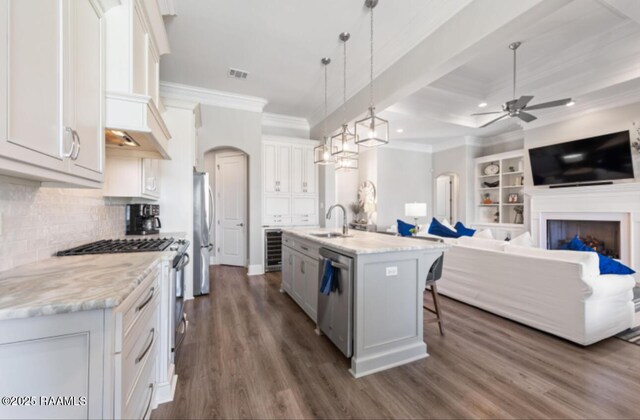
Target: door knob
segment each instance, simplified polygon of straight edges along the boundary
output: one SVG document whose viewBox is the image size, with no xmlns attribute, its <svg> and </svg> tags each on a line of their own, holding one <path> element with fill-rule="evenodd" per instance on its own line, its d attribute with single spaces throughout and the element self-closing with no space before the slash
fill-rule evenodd
<svg viewBox="0 0 640 420">
<path fill-rule="evenodd" d="M 244 223 L 239 223 L 241 224 L 237 224 L 236 226 L 243 227 L 244 225 Z"/>
</svg>

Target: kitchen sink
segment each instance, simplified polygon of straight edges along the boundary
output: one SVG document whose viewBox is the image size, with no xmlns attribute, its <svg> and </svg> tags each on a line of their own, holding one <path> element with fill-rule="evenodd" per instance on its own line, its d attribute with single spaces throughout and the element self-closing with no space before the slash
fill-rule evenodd
<svg viewBox="0 0 640 420">
<path fill-rule="evenodd" d="M 350 237 L 350 235 L 346 235 L 336 232 L 324 232 L 320 233 L 310 233 L 311 236 L 313 236 L 321 238 L 341 238 Z"/>
</svg>

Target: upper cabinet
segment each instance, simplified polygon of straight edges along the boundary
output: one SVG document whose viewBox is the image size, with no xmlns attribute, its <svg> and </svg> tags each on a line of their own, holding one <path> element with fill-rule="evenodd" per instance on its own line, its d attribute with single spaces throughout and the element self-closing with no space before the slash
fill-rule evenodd
<svg viewBox="0 0 640 420">
<path fill-rule="evenodd" d="M 318 225 L 318 187 L 317 166 L 313 161 L 313 148 L 319 143 L 312 140 L 269 136 L 265 136 L 263 143 L 263 226 Z"/>
<path fill-rule="evenodd" d="M 104 50 L 103 46 L 104 24 L 102 3 L 97 0 L 4 0 L 0 5 L 0 173 L 71 185 L 99 187 L 103 177 L 104 155 Z"/>
<path fill-rule="evenodd" d="M 170 134 L 159 110 L 159 61 L 161 56 L 169 52 L 169 47 L 162 17 L 158 8 L 157 0 L 122 0 L 122 5 L 112 9 L 105 15 L 107 35 L 106 40 L 106 101 L 107 153 L 111 155 L 165 159 L 169 159 L 168 146 Z"/>
</svg>

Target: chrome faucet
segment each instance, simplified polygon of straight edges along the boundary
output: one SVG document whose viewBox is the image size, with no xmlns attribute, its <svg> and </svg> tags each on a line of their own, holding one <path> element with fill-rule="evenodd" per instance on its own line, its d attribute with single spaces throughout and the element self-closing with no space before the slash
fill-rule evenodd
<svg viewBox="0 0 640 420">
<path fill-rule="evenodd" d="M 348 233 L 347 213 L 345 207 L 339 204 L 334 204 L 329 208 L 327 212 L 326 217 L 329 221 L 331 218 L 331 213 L 333 209 L 337 207 L 342 209 L 343 213 L 343 221 L 342 234 L 346 236 Z"/>
</svg>

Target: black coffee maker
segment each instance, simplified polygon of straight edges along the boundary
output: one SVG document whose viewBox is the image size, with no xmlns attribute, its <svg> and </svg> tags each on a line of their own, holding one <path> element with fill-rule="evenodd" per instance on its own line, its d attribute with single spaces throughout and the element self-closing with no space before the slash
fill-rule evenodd
<svg viewBox="0 0 640 420">
<path fill-rule="evenodd" d="M 159 218 L 160 211 L 158 204 L 128 204 L 126 207 L 126 235 L 139 235 L 158 234 L 161 227 L 161 222 Z"/>
</svg>

